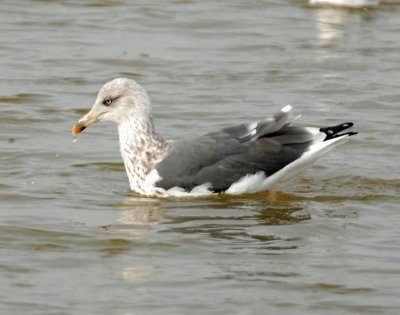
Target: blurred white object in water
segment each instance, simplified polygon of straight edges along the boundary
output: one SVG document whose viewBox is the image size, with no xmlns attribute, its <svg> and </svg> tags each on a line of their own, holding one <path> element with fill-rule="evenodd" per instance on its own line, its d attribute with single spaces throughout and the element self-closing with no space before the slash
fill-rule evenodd
<svg viewBox="0 0 400 315">
<path fill-rule="evenodd" d="M 367 7 L 371 7 L 379 5 L 379 0 L 309 0 L 309 4 L 316 5 L 332 5 L 349 7 L 358 8 Z"/>
</svg>

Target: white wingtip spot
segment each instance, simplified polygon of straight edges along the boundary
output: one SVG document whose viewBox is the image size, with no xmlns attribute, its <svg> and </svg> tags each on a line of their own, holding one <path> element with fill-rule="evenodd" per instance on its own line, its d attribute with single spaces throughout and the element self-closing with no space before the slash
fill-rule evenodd
<svg viewBox="0 0 400 315">
<path fill-rule="evenodd" d="M 282 108 L 281 112 L 282 112 L 286 113 L 291 111 L 292 110 L 292 106 L 290 105 L 286 105 L 286 106 Z"/>
<path fill-rule="evenodd" d="M 247 125 L 248 132 L 249 131 L 251 131 L 257 128 L 258 124 L 258 122 L 256 121 L 254 122 L 253 122 Z"/>
</svg>

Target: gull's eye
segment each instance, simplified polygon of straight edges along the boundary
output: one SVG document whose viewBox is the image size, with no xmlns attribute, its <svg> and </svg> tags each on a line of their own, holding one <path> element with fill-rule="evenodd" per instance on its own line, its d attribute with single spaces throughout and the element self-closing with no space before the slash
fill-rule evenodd
<svg viewBox="0 0 400 315">
<path fill-rule="evenodd" d="M 112 103 L 112 99 L 110 98 L 108 98 L 103 101 L 103 105 L 108 106 L 110 106 Z"/>
</svg>

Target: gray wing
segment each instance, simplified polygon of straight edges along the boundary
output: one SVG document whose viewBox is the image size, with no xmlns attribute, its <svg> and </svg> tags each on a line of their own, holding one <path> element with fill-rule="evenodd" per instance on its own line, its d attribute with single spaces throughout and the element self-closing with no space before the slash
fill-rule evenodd
<svg viewBox="0 0 400 315">
<path fill-rule="evenodd" d="M 188 191 L 199 185 L 210 182 L 212 191 L 218 192 L 225 191 L 235 182 L 247 174 L 253 174 L 262 171 L 268 176 L 276 172 L 302 155 L 315 139 L 316 135 L 310 132 L 308 128 L 290 126 L 291 107 L 286 107 L 273 117 L 257 122 L 227 128 L 198 137 L 181 141 L 174 142 L 165 158 L 155 166 L 162 179 L 156 185 L 165 189 L 169 189 L 176 186 L 181 187 Z"/>
</svg>

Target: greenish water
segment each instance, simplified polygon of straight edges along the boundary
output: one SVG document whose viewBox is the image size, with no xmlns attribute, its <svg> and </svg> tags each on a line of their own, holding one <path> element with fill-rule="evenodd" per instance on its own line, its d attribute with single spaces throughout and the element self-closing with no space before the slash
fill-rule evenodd
<svg viewBox="0 0 400 315">
<path fill-rule="evenodd" d="M 0 314 L 397 314 L 400 307 L 399 153 L 400 9 L 399 5 L 385 5 L 373 10 L 346 10 L 307 7 L 307 1 L 100 1 L 81 0 L 22 1 L 4 0 L 0 13 L 0 261 Z M 361 134 L 322 159 L 300 179 L 282 191 L 232 197 L 224 196 L 195 199 L 148 199 L 131 194 L 118 149 L 117 130 L 112 124 L 99 124 L 90 128 L 73 144 L 70 132 L 71 125 L 90 108 L 101 84 L 119 75 L 133 78 L 145 86 L 152 98 L 157 129 L 168 138 L 177 139 L 266 116 L 289 103 L 302 115 L 301 122 L 324 125 L 353 120 Z"/>
</svg>

